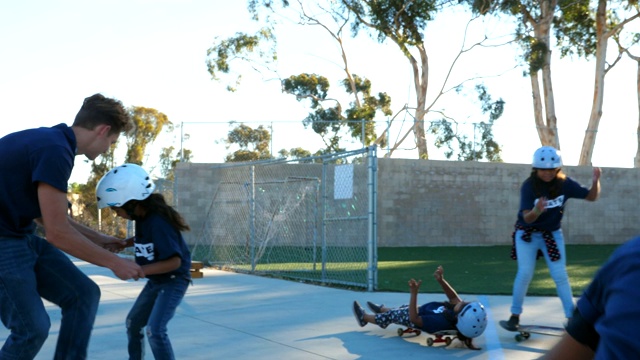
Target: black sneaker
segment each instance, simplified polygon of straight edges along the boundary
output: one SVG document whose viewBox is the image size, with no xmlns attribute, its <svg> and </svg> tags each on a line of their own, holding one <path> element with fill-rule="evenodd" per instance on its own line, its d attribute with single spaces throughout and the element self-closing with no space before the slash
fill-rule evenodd
<svg viewBox="0 0 640 360">
<path fill-rule="evenodd" d="M 385 306 L 382 304 L 378 305 L 374 303 L 367 301 L 367 305 L 370 310 L 376 314 L 379 314 L 383 312 L 382 309 Z"/>
<path fill-rule="evenodd" d="M 367 323 L 364 319 L 364 315 L 365 311 L 364 310 L 357 301 L 354 301 L 353 306 L 353 312 L 359 325 L 363 328 Z"/>
<path fill-rule="evenodd" d="M 511 315 L 511 316 L 507 322 L 506 323 L 506 329 L 512 331 L 516 331 L 519 327 L 519 317 L 514 315 Z"/>
</svg>

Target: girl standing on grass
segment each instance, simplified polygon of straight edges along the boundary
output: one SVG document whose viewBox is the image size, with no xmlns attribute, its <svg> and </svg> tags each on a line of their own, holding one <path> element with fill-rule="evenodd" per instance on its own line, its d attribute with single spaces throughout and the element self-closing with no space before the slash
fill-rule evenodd
<svg viewBox="0 0 640 360">
<path fill-rule="evenodd" d="M 148 280 L 129 313 L 126 320 L 129 359 L 142 359 L 144 355 L 144 335 L 142 330 L 146 327 L 146 334 L 155 359 L 175 359 L 167 332 L 167 324 L 174 315 L 177 307 L 181 302 L 191 281 L 190 273 L 191 255 L 180 231 L 186 231 L 190 228 L 178 212 L 166 203 L 163 195 L 153 193 L 155 186 L 146 171 L 136 164 L 124 164 L 108 172 L 99 182 L 96 191 L 99 208 L 110 207 L 118 216 L 135 221 L 135 236 L 132 244 L 126 246 L 135 246 L 135 261 L 140 265 Z"/>
<path fill-rule="evenodd" d="M 574 306 L 572 293 L 566 269 L 566 250 L 561 225 L 565 204 L 571 197 L 595 202 L 599 195 L 601 170 L 597 167 L 593 169 L 592 185 L 589 190 L 564 174 L 561 169 L 563 165 L 560 153 L 554 147 L 544 146 L 535 151 L 532 164 L 533 169 L 528 179 L 522 184 L 520 192 L 520 205 L 513 235 L 512 258 L 517 260 L 518 269 L 514 282 L 510 320 L 501 322 L 509 330 L 516 330 L 519 325 L 519 317 L 523 310 L 522 306 L 530 283 L 534 275 L 536 258 L 544 256 L 552 278 L 556 285 L 558 295 L 563 305 L 565 316 L 571 318 Z"/>
</svg>

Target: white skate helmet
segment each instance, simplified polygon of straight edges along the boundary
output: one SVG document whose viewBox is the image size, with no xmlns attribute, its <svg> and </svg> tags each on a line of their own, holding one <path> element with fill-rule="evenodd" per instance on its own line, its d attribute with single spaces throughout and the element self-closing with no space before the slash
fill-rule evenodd
<svg viewBox="0 0 640 360">
<path fill-rule="evenodd" d="M 533 157 L 532 167 L 538 169 L 554 169 L 559 168 L 563 166 L 561 156 L 559 151 L 554 148 L 550 146 L 543 146 L 536 150 Z"/>
<path fill-rule="evenodd" d="M 96 193 L 99 209 L 111 206 L 117 207 L 121 207 L 127 202 L 131 200 L 143 200 L 150 196 L 155 189 L 155 185 L 146 171 L 138 165 L 134 164 L 124 164 L 110 170 L 99 182 L 96 188 Z"/>
<path fill-rule="evenodd" d="M 457 326 L 458 331 L 464 336 L 468 338 L 474 338 L 480 336 L 485 330 L 487 323 L 487 316 L 484 308 L 482 304 L 478 302 L 471 302 L 463 307 L 463 309 L 459 312 Z"/>
</svg>

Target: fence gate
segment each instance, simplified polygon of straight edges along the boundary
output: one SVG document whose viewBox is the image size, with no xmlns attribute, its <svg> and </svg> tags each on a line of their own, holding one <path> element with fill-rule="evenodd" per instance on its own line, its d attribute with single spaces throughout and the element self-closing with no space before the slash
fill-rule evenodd
<svg viewBox="0 0 640 360">
<path fill-rule="evenodd" d="M 223 269 L 329 284 L 362 287 L 372 292 L 377 286 L 376 219 L 376 184 L 377 164 L 376 146 L 361 150 L 286 161 L 280 160 L 216 165 L 214 169 L 221 181 L 210 185 L 216 188 L 207 211 L 206 221 L 193 249 L 193 258 Z"/>
</svg>

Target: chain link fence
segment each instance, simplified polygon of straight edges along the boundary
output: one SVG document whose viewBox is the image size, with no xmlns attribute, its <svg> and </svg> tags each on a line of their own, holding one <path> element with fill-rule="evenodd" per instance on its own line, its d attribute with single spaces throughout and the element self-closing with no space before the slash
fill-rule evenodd
<svg viewBox="0 0 640 360">
<path fill-rule="evenodd" d="M 206 220 L 192 251 L 194 259 L 202 261 L 208 265 L 240 272 L 274 276 L 327 284 L 361 287 L 373 292 L 377 283 L 376 226 L 376 186 L 377 158 L 375 146 L 361 150 L 302 159 L 243 163 L 231 163 L 215 166 L 214 171 L 219 182 L 211 184 L 215 191 L 207 210 Z"/>
</svg>

